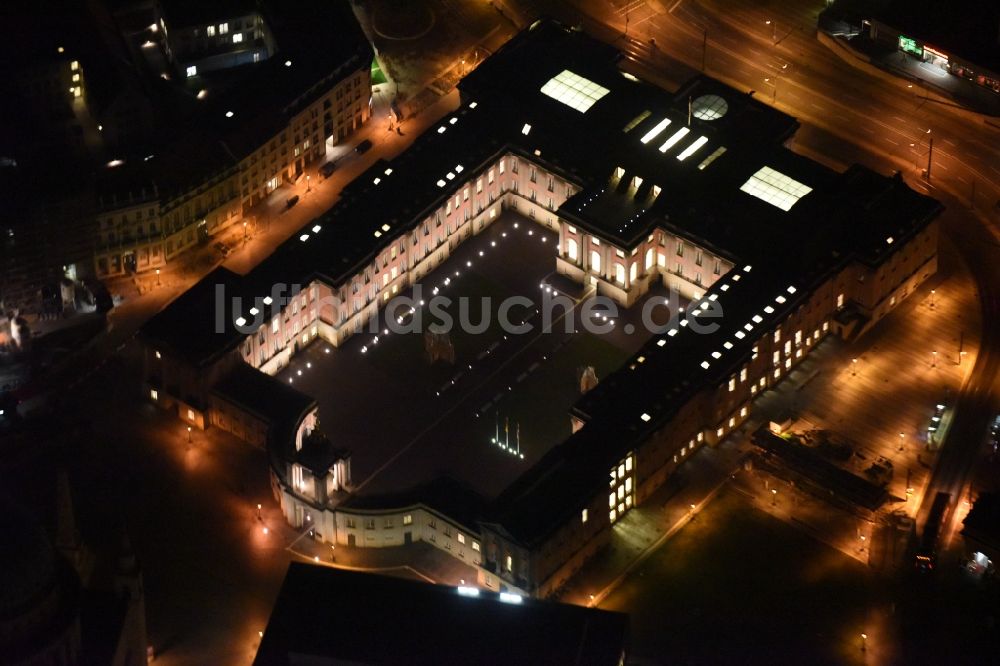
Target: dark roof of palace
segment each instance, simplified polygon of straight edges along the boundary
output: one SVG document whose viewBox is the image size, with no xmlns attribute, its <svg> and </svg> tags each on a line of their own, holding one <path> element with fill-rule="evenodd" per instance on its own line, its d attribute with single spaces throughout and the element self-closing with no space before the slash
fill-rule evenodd
<svg viewBox="0 0 1000 666">
<path fill-rule="evenodd" d="M 620 613 L 524 598 L 517 603 L 500 602 L 497 594 L 480 590 L 477 597 L 463 596 L 454 587 L 301 563 L 291 562 L 263 636 L 254 663 L 263 666 L 299 663 L 424 664 L 619 664 L 625 652 L 628 617 Z"/>
<path fill-rule="evenodd" d="M 560 215 L 628 251 L 642 240 L 658 225 L 733 259 L 736 267 L 703 296 L 718 299 L 726 308 L 718 332 L 698 336 L 682 327 L 674 337 L 656 336 L 629 362 L 581 399 L 574 410 L 588 422 L 586 427 L 555 448 L 500 496 L 490 515 L 522 543 L 537 543 L 587 502 L 580 489 L 598 487 L 613 464 L 668 419 L 692 394 L 721 381 L 749 357 L 754 337 L 740 331 L 745 325 L 766 330 L 797 306 L 837 268 L 855 260 L 874 266 L 925 226 L 940 209 L 940 204 L 909 189 L 900 178 L 885 177 L 857 165 L 840 174 L 788 150 L 783 144 L 797 128 L 796 120 L 716 81 L 700 76 L 673 93 L 622 75 L 615 48 L 548 20 L 513 38 L 460 83 L 464 104 L 432 127 L 391 162 L 379 161 L 344 189 L 339 203 L 295 234 L 244 279 L 245 290 L 262 296 L 273 283 L 307 284 L 314 277 L 339 286 L 458 191 L 468 175 L 474 179 L 499 155 L 509 151 L 529 158 L 562 175 L 582 189 L 559 209 Z M 742 184 L 766 165 L 812 189 L 786 212 L 740 190 Z M 545 83 L 567 68 L 610 91 L 584 114 L 539 92 Z M 723 98 L 727 112 L 713 121 L 692 116 L 689 133 L 667 151 L 659 150 L 666 138 L 688 122 L 688 109 L 700 111 L 709 94 Z M 654 141 L 641 141 L 664 118 L 672 122 Z M 682 161 L 679 156 L 701 136 L 707 137 L 700 149 Z M 702 160 L 723 145 L 727 150 L 701 170 Z M 183 305 L 169 309 L 174 317 L 193 317 Z M 622 188 L 636 176 L 643 180 L 637 191 Z M 653 183 L 662 188 L 655 202 L 650 202 Z M 624 177 L 612 178 L 616 167 L 624 169 Z"/>
<path fill-rule="evenodd" d="M 305 412 L 316 405 L 315 399 L 272 376 L 259 371 L 248 365 L 239 363 L 213 388 L 213 392 L 226 400 L 259 417 L 275 428 L 279 428 L 290 423 L 297 424 Z"/>
<path fill-rule="evenodd" d="M 396 511 L 408 506 L 423 505 L 472 530 L 476 527 L 478 521 L 486 512 L 488 505 L 485 499 L 470 487 L 450 477 L 440 476 L 427 483 L 396 493 L 384 495 L 353 495 L 338 506 L 347 511 L 354 509 L 370 512 L 384 511 Z"/>
</svg>

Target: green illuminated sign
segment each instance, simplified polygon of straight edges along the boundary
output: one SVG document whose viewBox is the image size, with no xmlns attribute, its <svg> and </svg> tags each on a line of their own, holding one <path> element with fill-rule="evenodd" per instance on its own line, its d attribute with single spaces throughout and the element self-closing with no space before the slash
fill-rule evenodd
<svg viewBox="0 0 1000 666">
<path fill-rule="evenodd" d="M 918 44 L 915 40 L 904 36 L 899 36 L 899 47 L 902 51 L 907 52 L 919 57 L 923 58 L 923 46 Z"/>
</svg>

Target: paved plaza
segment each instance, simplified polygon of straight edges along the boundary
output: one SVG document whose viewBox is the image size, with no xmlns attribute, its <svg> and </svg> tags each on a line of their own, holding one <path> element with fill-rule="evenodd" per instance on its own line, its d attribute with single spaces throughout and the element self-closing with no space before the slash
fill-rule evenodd
<svg viewBox="0 0 1000 666">
<path fill-rule="evenodd" d="M 570 408 L 580 395 L 580 377 L 585 367 L 593 367 L 599 381 L 615 370 L 651 335 L 638 322 L 641 305 L 630 309 L 603 333 L 583 330 L 579 300 L 552 309 L 552 325 L 546 328 L 542 313 L 547 283 L 553 280 L 557 235 L 510 211 L 478 235 L 464 242 L 449 259 L 422 280 L 419 293 L 407 294 L 407 305 L 400 310 L 404 326 L 420 315 L 422 331 L 437 320 L 429 304 L 434 293 L 452 299 L 446 311 L 456 324 L 446 338 L 454 350 L 454 362 L 429 359 L 422 332 L 391 332 L 383 318 L 336 349 L 321 340 L 296 356 L 278 377 L 319 400 L 321 426 L 337 445 L 352 450 L 352 474 L 358 493 L 369 495 L 400 492 L 447 474 L 488 498 L 495 496 L 548 451 L 571 435 Z M 523 333 L 504 330 L 498 321 L 504 300 L 517 296 L 532 302 L 509 310 L 510 323 L 529 325 Z"/>
</svg>

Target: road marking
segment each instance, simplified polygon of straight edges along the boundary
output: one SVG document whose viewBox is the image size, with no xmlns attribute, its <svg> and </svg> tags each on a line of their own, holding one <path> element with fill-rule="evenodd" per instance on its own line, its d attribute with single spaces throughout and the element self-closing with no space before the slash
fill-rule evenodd
<svg viewBox="0 0 1000 666">
<path fill-rule="evenodd" d="M 669 8 L 668 13 L 674 14 L 673 13 L 675 9 L 676 9 L 682 4 L 683 0 L 678 0 Z"/>
<path fill-rule="evenodd" d="M 867 133 L 871 134 L 875 134 L 875 130 L 866 126 L 861 126 L 861 130 Z"/>
<path fill-rule="evenodd" d="M 882 138 L 886 139 L 885 140 L 895 145 L 900 145 L 900 143 L 896 141 L 893 140 L 887 136 L 886 136 Z"/>
</svg>

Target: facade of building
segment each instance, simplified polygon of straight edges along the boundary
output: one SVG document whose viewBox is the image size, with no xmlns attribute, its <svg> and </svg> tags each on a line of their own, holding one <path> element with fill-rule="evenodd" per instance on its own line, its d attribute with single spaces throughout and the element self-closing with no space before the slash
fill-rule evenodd
<svg viewBox="0 0 1000 666">
<path fill-rule="evenodd" d="M 184 405 L 178 415 L 199 426 L 213 419 L 199 393 L 211 391 L 213 368 L 242 363 L 272 374 L 317 337 L 338 348 L 368 322 L 393 295 L 408 293 L 467 239 L 483 231 L 505 208 L 558 233 L 554 270 L 628 307 L 656 284 L 677 290 L 689 303 L 685 312 L 622 367 L 578 400 L 570 415 L 575 430 L 489 503 L 460 487 L 441 483 L 393 497 L 366 497 L 352 488 L 348 452 L 336 452 L 326 438 L 312 438 L 319 454 L 299 458 L 316 425 L 302 421 L 296 437 L 270 442 L 273 488 L 286 518 L 295 526 L 313 525 L 316 538 L 353 546 L 385 547 L 423 540 L 474 566 L 484 588 L 548 597 L 609 539 L 616 521 L 651 495 L 700 445 L 716 445 L 749 417 L 755 397 L 781 382 L 827 334 L 853 339 L 891 311 L 936 270 L 938 202 L 913 192 L 897 177 L 884 177 L 858 166 L 837 174 L 785 148 L 797 126 L 796 120 L 703 76 L 671 94 L 619 71 L 617 50 L 555 23 L 542 22 L 516 37 L 460 84 L 463 104 L 392 161 L 379 161 L 346 188 L 338 205 L 305 227 L 246 277 L 212 275 L 143 329 L 148 368 L 171 356 L 169 372 L 185 375 L 189 399 L 160 373 L 147 373 L 147 389 L 162 406 Z M 336 440 L 336 427 L 324 424 L 324 432 Z M 274 286 L 302 285 L 295 294 Z M 207 320 L 214 322 L 214 335 L 204 334 Z"/>
</svg>

